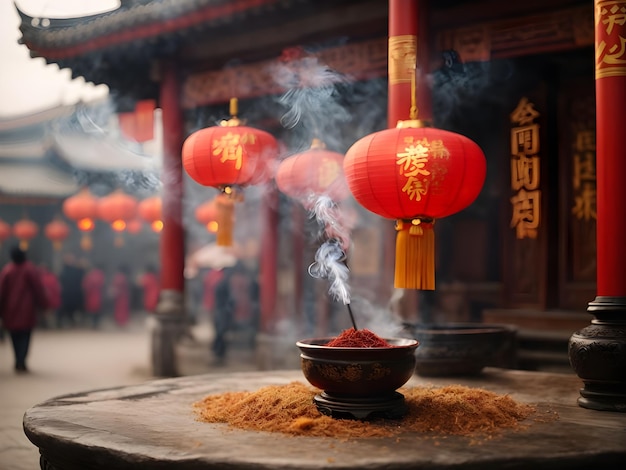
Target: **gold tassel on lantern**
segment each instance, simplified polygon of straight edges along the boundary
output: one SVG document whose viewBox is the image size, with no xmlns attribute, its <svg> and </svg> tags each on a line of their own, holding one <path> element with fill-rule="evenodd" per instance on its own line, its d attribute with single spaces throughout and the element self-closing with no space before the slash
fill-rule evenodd
<svg viewBox="0 0 626 470">
<path fill-rule="evenodd" d="M 412 220 L 396 220 L 396 227 L 397 234 L 396 245 L 395 276 L 394 287 L 408 289 L 435 290 L 435 243 L 433 226 L 435 221 L 431 219 L 414 219 Z"/>
<path fill-rule="evenodd" d="M 216 240 L 216 244 L 220 246 L 233 246 L 234 216 L 234 208 L 235 200 L 239 197 L 234 189 L 230 187 L 225 187 L 221 195 L 216 198 L 216 206 L 217 212 L 216 219 L 217 225 Z"/>
<path fill-rule="evenodd" d="M 85 233 L 82 237 L 80 243 L 81 248 L 85 251 L 89 251 L 92 249 L 93 245 L 91 237 L 89 234 Z"/>
</svg>

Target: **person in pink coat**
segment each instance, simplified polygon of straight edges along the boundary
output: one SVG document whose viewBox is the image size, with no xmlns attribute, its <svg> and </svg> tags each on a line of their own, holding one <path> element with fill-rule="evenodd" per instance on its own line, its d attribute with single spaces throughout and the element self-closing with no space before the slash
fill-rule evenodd
<svg viewBox="0 0 626 470">
<path fill-rule="evenodd" d="M 114 275 L 110 286 L 114 307 L 114 321 L 120 326 L 125 326 L 128 322 L 130 318 L 130 296 L 129 271 L 127 266 L 123 265 L 122 264 Z"/>
<path fill-rule="evenodd" d="M 91 317 L 93 329 L 98 329 L 102 313 L 103 294 L 105 283 L 105 275 L 102 269 L 96 266 L 87 272 L 82 281 L 82 286 L 85 302 L 85 312 Z"/>
<path fill-rule="evenodd" d="M 37 323 L 38 311 L 47 308 L 47 300 L 45 291 L 38 268 L 27 259 L 25 251 L 16 246 L 10 251 L 11 261 L 0 272 L 0 316 L 4 327 L 10 334 L 13 346 L 15 359 L 15 372 L 20 373 L 27 372 L 26 359 L 29 349 L 32 331 Z"/>
<path fill-rule="evenodd" d="M 139 284 L 143 292 L 143 304 L 144 308 L 147 312 L 154 313 L 156 310 L 158 304 L 160 291 L 160 282 L 159 277 L 154 267 L 148 264 L 144 273 L 139 277 Z"/>
</svg>

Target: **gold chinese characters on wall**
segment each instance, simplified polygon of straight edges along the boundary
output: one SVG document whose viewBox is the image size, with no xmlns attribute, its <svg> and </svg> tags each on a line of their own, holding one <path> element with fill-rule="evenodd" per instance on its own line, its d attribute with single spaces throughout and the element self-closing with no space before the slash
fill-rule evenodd
<svg viewBox="0 0 626 470">
<path fill-rule="evenodd" d="M 515 229 L 517 239 L 537 238 L 541 217 L 540 162 L 540 149 L 539 126 L 535 121 L 540 115 L 534 108 L 534 104 L 524 97 L 520 101 L 510 116 L 512 125 L 511 132 L 511 188 L 514 194 L 510 199 L 512 207 L 512 214 L 510 226 Z"/>
<path fill-rule="evenodd" d="M 596 220 L 596 168 L 595 145 L 595 134 L 594 130 L 581 130 L 575 133 L 572 176 L 572 184 L 574 204 L 572 208 L 572 214 L 579 220 L 589 221 Z"/>
</svg>

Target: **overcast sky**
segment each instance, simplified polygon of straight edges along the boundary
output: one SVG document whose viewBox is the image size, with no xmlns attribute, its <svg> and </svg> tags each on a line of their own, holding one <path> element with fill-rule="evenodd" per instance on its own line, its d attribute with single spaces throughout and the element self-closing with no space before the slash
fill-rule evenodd
<svg viewBox="0 0 626 470">
<path fill-rule="evenodd" d="M 105 96 L 108 88 L 102 85 L 97 87 L 80 79 L 71 80 L 71 74 L 68 69 L 60 70 L 55 64 L 47 65 L 42 58 L 32 59 L 26 46 L 19 45 L 17 41 L 21 36 L 19 29 L 19 16 L 14 5 L 14 0 L 0 0 L 0 119 L 23 115 L 53 107 L 60 104 L 71 104 L 81 100 L 88 101 Z M 32 16 L 51 17 L 68 17 L 85 15 L 114 8 L 119 4 L 119 0 L 15 0 L 22 10 Z"/>
</svg>

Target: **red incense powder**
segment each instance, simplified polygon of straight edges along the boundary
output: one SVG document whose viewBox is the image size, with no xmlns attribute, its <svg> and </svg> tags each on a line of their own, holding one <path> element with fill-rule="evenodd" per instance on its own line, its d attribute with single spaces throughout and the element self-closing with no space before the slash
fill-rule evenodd
<svg viewBox="0 0 626 470">
<path fill-rule="evenodd" d="M 325 346 L 336 347 L 350 347 L 367 348 L 392 347 L 392 345 L 369 330 L 365 329 L 357 329 L 352 328 L 343 331 L 341 334 L 325 345 Z"/>
</svg>

